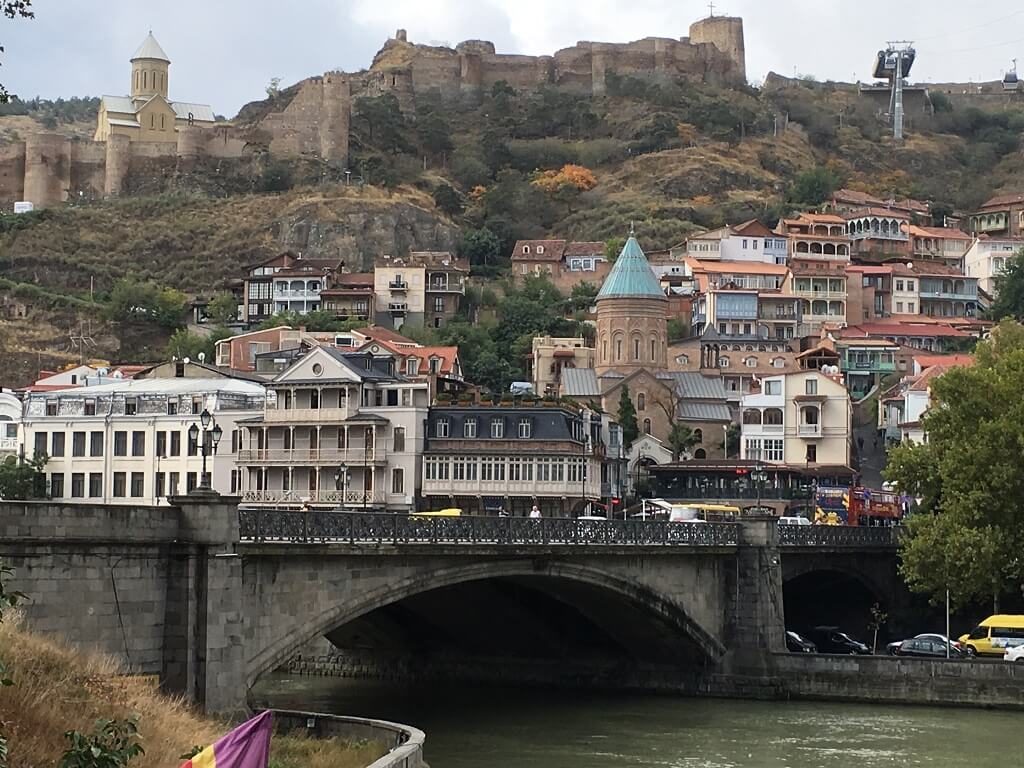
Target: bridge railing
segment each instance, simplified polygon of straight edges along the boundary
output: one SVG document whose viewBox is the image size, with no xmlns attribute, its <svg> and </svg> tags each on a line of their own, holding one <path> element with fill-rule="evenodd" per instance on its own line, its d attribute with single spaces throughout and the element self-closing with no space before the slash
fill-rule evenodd
<svg viewBox="0 0 1024 768">
<path fill-rule="evenodd" d="M 814 525 L 807 526 L 787 525 L 778 525 L 778 538 L 780 546 L 834 547 L 881 546 L 898 546 L 903 532 L 900 527 L 846 526 Z"/>
<path fill-rule="evenodd" d="M 662 521 L 581 520 L 570 518 L 514 518 L 475 516 L 453 517 L 421 517 L 384 513 L 242 509 L 239 513 L 240 537 L 243 542 L 418 544 L 479 544 L 524 545 L 553 544 L 633 546 L 736 546 L 739 539 L 739 525 L 734 523 L 678 523 Z"/>
</svg>

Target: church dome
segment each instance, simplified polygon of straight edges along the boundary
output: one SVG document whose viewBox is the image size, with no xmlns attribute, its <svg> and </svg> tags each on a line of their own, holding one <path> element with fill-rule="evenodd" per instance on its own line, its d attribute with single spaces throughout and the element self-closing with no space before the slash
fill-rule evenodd
<svg viewBox="0 0 1024 768">
<path fill-rule="evenodd" d="M 131 61 L 142 59 L 160 60 L 169 63 L 171 63 L 167 55 L 150 31 L 147 36 L 131 58 Z"/>
<path fill-rule="evenodd" d="M 596 297 L 598 301 L 604 298 L 650 298 L 667 300 L 664 292 L 635 237 L 631 233 Z"/>
</svg>

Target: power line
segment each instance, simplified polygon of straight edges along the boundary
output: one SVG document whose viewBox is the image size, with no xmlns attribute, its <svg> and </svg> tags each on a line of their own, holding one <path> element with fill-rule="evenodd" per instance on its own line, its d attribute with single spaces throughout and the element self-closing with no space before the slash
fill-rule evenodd
<svg viewBox="0 0 1024 768">
<path fill-rule="evenodd" d="M 935 35 L 916 38 L 917 42 L 939 39 L 955 35 L 961 35 L 965 33 L 997 24 L 1020 15 L 1024 12 L 1024 10 L 1019 10 L 1002 17 L 994 19 L 963 29 L 958 28 L 951 31 L 942 33 Z"/>
<path fill-rule="evenodd" d="M 1024 43 L 1024 38 L 1018 38 L 1018 39 L 972 47 L 959 49 L 945 50 L 938 51 L 943 55 L 958 53 L 972 52 L 982 50 L 986 50 L 1016 44 Z"/>
</svg>

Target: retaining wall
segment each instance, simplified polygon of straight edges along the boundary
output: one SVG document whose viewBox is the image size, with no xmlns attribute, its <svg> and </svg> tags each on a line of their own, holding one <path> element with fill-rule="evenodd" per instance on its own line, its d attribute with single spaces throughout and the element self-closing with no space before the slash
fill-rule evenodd
<svg viewBox="0 0 1024 768">
<path fill-rule="evenodd" d="M 275 726 L 287 730 L 301 730 L 316 738 L 337 738 L 350 741 L 373 741 L 383 743 L 390 751 L 367 768 L 426 768 L 423 753 L 425 733 L 413 727 L 383 720 L 274 709 Z"/>
<path fill-rule="evenodd" d="M 783 690 L 789 698 L 801 699 L 917 705 L 931 705 L 1013 709 L 1024 709 L 1024 663 L 1014 664 L 996 660 L 939 660 L 873 656 L 842 656 L 818 654 L 775 654 L 774 659 Z"/>
</svg>

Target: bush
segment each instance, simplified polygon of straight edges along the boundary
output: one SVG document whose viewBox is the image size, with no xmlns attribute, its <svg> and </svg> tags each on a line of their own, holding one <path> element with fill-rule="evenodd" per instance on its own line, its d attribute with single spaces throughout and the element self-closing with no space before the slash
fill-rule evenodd
<svg viewBox="0 0 1024 768">
<path fill-rule="evenodd" d="M 476 186 L 482 186 L 487 184 L 491 177 L 490 169 L 478 153 L 471 150 L 458 149 L 453 153 L 450 166 L 453 178 L 465 189 L 471 189 Z"/>
<path fill-rule="evenodd" d="M 294 186 L 293 170 L 290 164 L 284 161 L 274 161 L 265 168 L 256 183 L 256 190 L 260 192 L 282 192 L 290 189 Z"/>
</svg>

